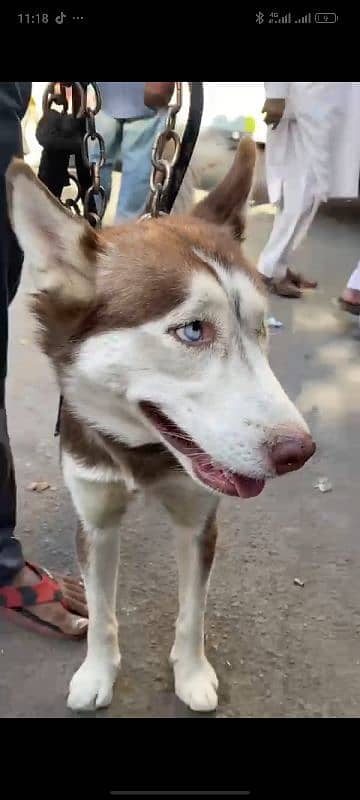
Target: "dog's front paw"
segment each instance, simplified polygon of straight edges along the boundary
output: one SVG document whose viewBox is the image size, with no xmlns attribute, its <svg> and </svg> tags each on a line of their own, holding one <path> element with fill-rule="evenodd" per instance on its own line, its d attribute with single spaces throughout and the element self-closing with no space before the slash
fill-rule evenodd
<svg viewBox="0 0 360 800">
<path fill-rule="evenodd" d="M 193 710 L 207 712 L 212 711 L 217 708 L 218 700 L 217 694 L 218 682 L 216 674 L 213 668 L 204 656 L 200 661 L 190 663 L 182 659 L 177 660 L 174 664 L 175 692 L 180 699 Z"/>
<path fill-rule="evenodd" d="M 73 710 L 92 710 L 110 705 L 113 694 L 113 687 L 120 665 L 120 654 L 114 663 L 89 661 L 87 658 L 78 670 L 74 675 L 70 683 L 67 705 Z"/>
</svg>

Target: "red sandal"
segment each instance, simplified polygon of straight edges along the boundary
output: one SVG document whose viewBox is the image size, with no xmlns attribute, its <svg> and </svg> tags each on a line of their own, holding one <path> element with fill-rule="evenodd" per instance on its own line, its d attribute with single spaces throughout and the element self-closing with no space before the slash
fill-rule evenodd
<svg viewBox="0 0 360 800">
<path fill-rule="evenodd" d="M 59 585 L 55 578 L 46 569 L 26 561 L 25 565 L 39 576 L 39 582 L 33 585 L 16 587 L 12 586 L 0 586 L 0 615 L 12 622 L 23 627 L 54 638 L 77 639 L 83 638 L 86 634 L 86 629 L 77 635 L 68 635 L 62 632 L 58 626 L 46 620 L 42 620 L 30 611 L 28 606 L 60 602 L 66 610 L 71 610 L 65 600 Z"/>
</svg>

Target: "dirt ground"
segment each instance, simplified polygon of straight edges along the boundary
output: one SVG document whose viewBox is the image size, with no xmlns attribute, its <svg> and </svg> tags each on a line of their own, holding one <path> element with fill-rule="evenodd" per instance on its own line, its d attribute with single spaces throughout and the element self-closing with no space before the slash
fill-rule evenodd
<svg viewBox="0 0 360 800">
<path fill-rule="evenodd" d="M 356 324 L 338 315 L 331 304 L 360 254 L 360 227 L 357 222 L 319 216 L 295 263 L 320 280 L 320 288 L 302 301 L 271 300 L 271 312 L 285 327 L 271 334 L 271 361 L 278 376 L 307 418 L 318 445 L 317 454 L 302 471 L 272 482 L 259 498 L 246 501 L 223 500 L 220 511 L 220 539 L 210 593 L 207 618 L 207 653 L 220 678 L 220 705 L 216 717 L 297 717 L 358 716 L 360 712 L 360 623 L 359 436 L 360 345 Z M 112 707 L 100 716 L 180 717 L 193 715 L 172 694 L 172 674 L 166 658 L 171 648 L 176 610 L 176 579 L 172 535 L 167 519 L 155 505 L 145 508 L 140 498 L 124 520 L 118 606 L 123 660 Z M 8 392 L 9 421 L 17 472 L 19 507 L 18 532 L 28 557 L 58 571 L 75 569 L 73 537 L 74 515 L 58 469 L 57 440 L 52 437 L 57 408 L 57 391 L 47 363 L 32 341 L 32 324 L 26 309 L 26 277 L 11 314 L 10 374 Z M 0 716 L 5 717 L 72 717 L 65 704 L 68 681 L 84 656 L 85 644 L 50 641 L 0 622 Z M 269 232 L 272 218 L 267 208 L 257 208 L 250 218 L 246 249 L 256 257 Z M 33 480 L 48 480 L 52 488 L 39 495 L 25 487 Z M 323 494 L 313 486 L 319 477 L 328 476 L 334 490 Z M 293 584 L 296 577 L 304 583 L 304 587 Z"/>
</svg>

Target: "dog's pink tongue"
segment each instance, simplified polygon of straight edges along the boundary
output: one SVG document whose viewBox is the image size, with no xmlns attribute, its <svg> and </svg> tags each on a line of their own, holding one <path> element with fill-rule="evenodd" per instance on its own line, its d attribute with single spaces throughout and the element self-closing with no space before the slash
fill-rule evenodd
<svg viewBox="0 0 360 800">
<path fill-rule="evenodd" d="M 260 480 L 249 478 L 235 474 L 232 477 L 234 481 L 236 487 L 237 493 L 239 497 L 248 498 L 254 497 L 259 495 L 263 489 L 265 485 L 265 480 Z"/>
<path fill-rule="evenodd" d="M 248 498 L 258 496 L 263 489 L 265 484 L 265 480 L 258 480 L 231 473 L 221 467 L 217 467 L 202 461 L 201 459 L 193 459 L 193 468 L 198 477 L 207 485 L 227 495 Z"/>
</svg>

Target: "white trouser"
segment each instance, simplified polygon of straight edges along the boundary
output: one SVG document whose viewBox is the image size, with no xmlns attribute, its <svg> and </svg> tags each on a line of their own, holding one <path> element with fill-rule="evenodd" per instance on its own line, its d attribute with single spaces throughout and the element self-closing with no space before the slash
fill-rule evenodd
<svg viewBox="0 0 360 800">
<path fill-rule="evenodd" d="M 297 202 L 291 178 L 284 182 L 282 203 L 277 210 L 271 234 L 260 256 L 258 266 L 259 271 L 267 277 L 279 280 L 285 277 L 292 252 L 299 246 L 304 238 L 319 205 L 316 199 L 315 190 L 315 179 L 311 171 L 306 180 L 306 192 L 299 192 Z M 289 193 L 291 198 L 289 202 Z"/>
<path fill-rule="evenodd" d="M 272 152 L 275 148 L 277 131 L 272 132 L 273 138 L 269 137 L 268 170 L 277 181 L 275 172 L 279 173 L 281 188 L 278 193 L 280 199 L 277 205 L 277 212 L 270 237 L 261 254 L 258 265 L 259 271 L 267 277 L 279 280 L 285 277 L 291 254 L 303 240 L 319 206 L 321 198 L 315 173 L 311 166 L 306 161 L 303 142 L 300 129 L 296 122 L 291 121 L 288 125 L 288 134 L 286 150 L 283 156 L 283 163 L 276 165 Z"/>
<path fill-rule="evenodd" d="M 352 273 L 347 284 L 347 288 L 355 290 L 360 291 L 360 261 L 359 261 L 357 266 L 353 272 Z"/>
</svg>

